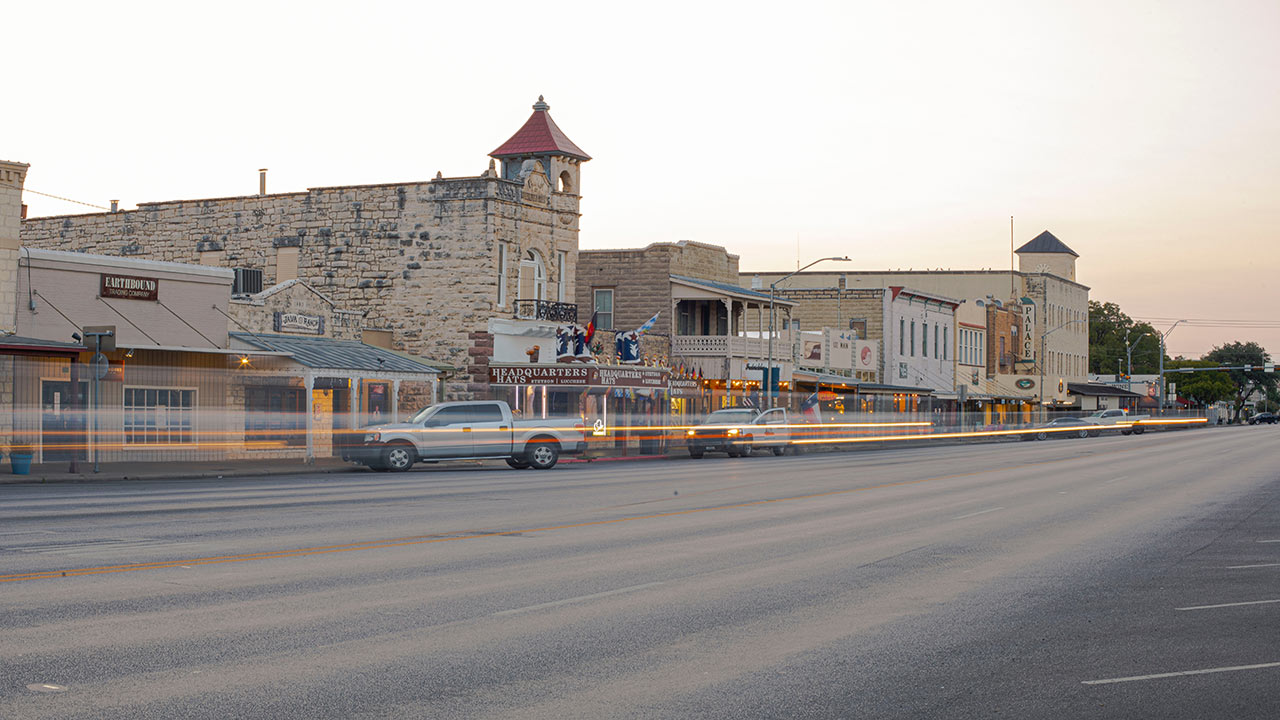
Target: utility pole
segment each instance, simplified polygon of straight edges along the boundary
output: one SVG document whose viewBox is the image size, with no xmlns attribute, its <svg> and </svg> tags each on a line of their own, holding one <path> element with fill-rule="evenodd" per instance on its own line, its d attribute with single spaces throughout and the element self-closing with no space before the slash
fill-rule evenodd
<svg viewBox="0 0 1280 720">
<path fill-rule="evenodd" d="M 1130 392 L 1132 383 L 1131 379 L 1132 373 L 1132 349 L 1138 345 L 1144 337 L 1148 337 L 1149 333 L 1143 333 L 1131 345 L 1128 341 L 1131 328 L 1127 328 L 1125 335 L 1126 354 L 1127 358 L 1128 377 L 1126 387 Z"/>
<path fill-rule="evenodd" d="M 1160 335 L 1159 358 L 1158 390 L 1159 414 L 1163 415 L 1165 399 L 1164 365 L 1165 347 L 1165 340 L 1170 333 L 1183 321 L 1181 319 L 1174 322 L 1169 329 Z"/>
<path fill-rule="evenodd" d="M 775 331 L 775 303 L 776 285 L 790 278 L 804 270 L 823 261 L 852 261 L 848 256 L 843 257 L 831 257 L 821 258 L 812 262 L 781 278 L 770 283 L 769 305 L 770 311 L 768 349 L 768 361 L 765 380 L 765 385 L 769 397 L 767 408 L 771 410 L 774 406 L 775 387 L 774 378 L 774 363 L 773 342 Z"/>
</svg>

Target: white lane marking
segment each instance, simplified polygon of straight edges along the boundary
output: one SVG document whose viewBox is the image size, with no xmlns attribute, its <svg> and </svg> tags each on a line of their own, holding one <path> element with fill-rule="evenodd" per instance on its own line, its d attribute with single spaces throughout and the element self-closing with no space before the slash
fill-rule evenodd
<svg viewBox="0 0 1280 720">
<path fill-rule="evenodd" d="M 1116 482 L 1122 480 L 1127 479 L 1128 476 L 1120 476 L 1104 482 L 1104 484 L 1108 484 Z"/>
<path fill-rule="evenodd" d="M 1230 607 L 1249 606 L 1254 605 L 1280 603 L 1280 599 L 1273 599 L 1271 600 L 1265 600 L 1222 604 L 1176 608 L 1174 610 L 1183 611 L 1210 609 L 1214 609 Z"/>
<path fill-rule="evenodd" d="M 1135 676 L 1096 680 L 1082 681 L 1083 685 L 1096 685 L 1137 681 L 1175 677 L 1248 670 L 1280 667 L 1280 662 L 1272 662 L 1252 665 L 1223 667 Z"/>
<path fill-rule="evenodd" d="M 1280 563 L 1267 563 L 1265 564 L 1242 565 L 1234 566 L 1227 566 L 1226 569 L 1246 569 L 1257 568 L 1280 567 Z"/>
<path fill-rule="evenodd" d="M 1004 507 L 996 507 L 952 518 L 956 520 L 964 519 L 988 513 L 1000 510 L 1005 509 Z"/>
<path fill-rule="evenodd" d="M 506 616 L 543 609 L 576 603 L 655 587 L 663 584 L 662 581 L 650 583 L 565 599 L 496 612 L 492 616 Z"/>
<path fill-rule="evenodd" d="M 1256 542 L 1263 543 L 1280 543 L 1280 539 L 1269 539 L 1267 540 L 1260 540 Z"/>
</svg>

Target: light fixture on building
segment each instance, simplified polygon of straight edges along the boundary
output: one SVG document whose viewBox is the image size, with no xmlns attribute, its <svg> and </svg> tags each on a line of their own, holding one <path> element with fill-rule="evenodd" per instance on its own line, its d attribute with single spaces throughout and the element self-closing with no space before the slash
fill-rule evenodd
<svg viewBox="0 0 1280 720">
<path fill-rule="evenodd" d="M 134 357 L 134 352 L 136 351 L 132 348 L 130 348 L 125 354 L 124 358 L 128 358 L 130 359 Z"/>
<path fill-rule="evenodd" d="M 250 362 L 249 358 L 246 356 L 241 356 L 239 359 L 239 363 L 241 368 L 248 366 Z"/>
</svg>

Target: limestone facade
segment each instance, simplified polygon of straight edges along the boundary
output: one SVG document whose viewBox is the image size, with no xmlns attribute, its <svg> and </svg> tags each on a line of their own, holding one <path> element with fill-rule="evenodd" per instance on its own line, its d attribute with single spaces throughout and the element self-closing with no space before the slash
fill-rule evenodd
<svg viewBox="0 0 1280 720">
<path fill-rule="evenodd" d="M 395 349 L 456 366 L 467 366 L 474 333 L 484 332 L 489 318 L 514 315 L 517 299 L 572 299 L 578 246 L 580 159 L 549 154 L 537 159 L 504 157 L 501 175 L 493 162 L 478 176 L 398 183 L 317 188 L 295 193 L 142 203 L 133 211 L 26 219 L 21 228 L 23 246 L 260 270 L 263 289 L 295 275 L 341 308 L 361 311 L 369 326 L 390 330 Z M 448 388 L 452 397 L 466 396 L 466 382 Z M 559 171 L 557 187 L 552 187 L 546 162 Z"/>
<path fill-rule="evenodd" d="M 0 332 L 14 332 L 16 325 L 16 294 L 18 259 L 20 243 L 21 196 L 28 164 L 0 161 Z"/>
</svg>

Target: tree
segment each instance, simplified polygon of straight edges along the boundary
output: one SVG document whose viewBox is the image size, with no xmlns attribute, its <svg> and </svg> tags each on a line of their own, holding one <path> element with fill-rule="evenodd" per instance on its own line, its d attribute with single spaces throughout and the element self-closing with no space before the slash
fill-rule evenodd
<svg viewBox="0 0 1280 720">
<path fill-rule="evenodd" d="M 1116 374 L 1118 367 L 1123 374 L 1130 372 L 1127 362 L 1126 347 L 1126 337 L 1131 348 L 1134 374 L 1153 374 L 1159 371 L 1159 334 L 1148 322 L 1137 323 L 1124 313 L 1117 304 L 1089 301 L 1089 371 L 1095 374 Z"/>
<path fill-rule="evenodd" d="M 1192 398 L 1197 402 L 1206 405 L 1233 398 L 1237 388 L 1227 373 L 1220 371 L 1207 371 L 1187 374 L 1181 373 L 1166 375 L 1166 383 L 1176 383 L 1177 394 L 1181 397 Z M 1166 364 L 1166 371 L 1180 368 L 1203 367 L 1218 367 L 1219 363 L 1208 360 L 1187 360 L 1179 358 Z"/>
<path fill-rule="evenodd" d="M 1226 373 L 1233 384 L 1233 409 L 1232 422 L 1238 422 L 1245 403 L 1256 392 L 1261 392 L 1269 401 L 1275 401 L 1280 391 L 1276 374 L 1263 371 L 1263 365 L 1271 360 L 1268 353 L 1256 342 L 1238 342 L 1238 341 L 1214 348 L 1203 358 L 1223 366 L 1251 366 L 1256 369 L 1248 370 L 1232 370 Z"/>
</svg>

